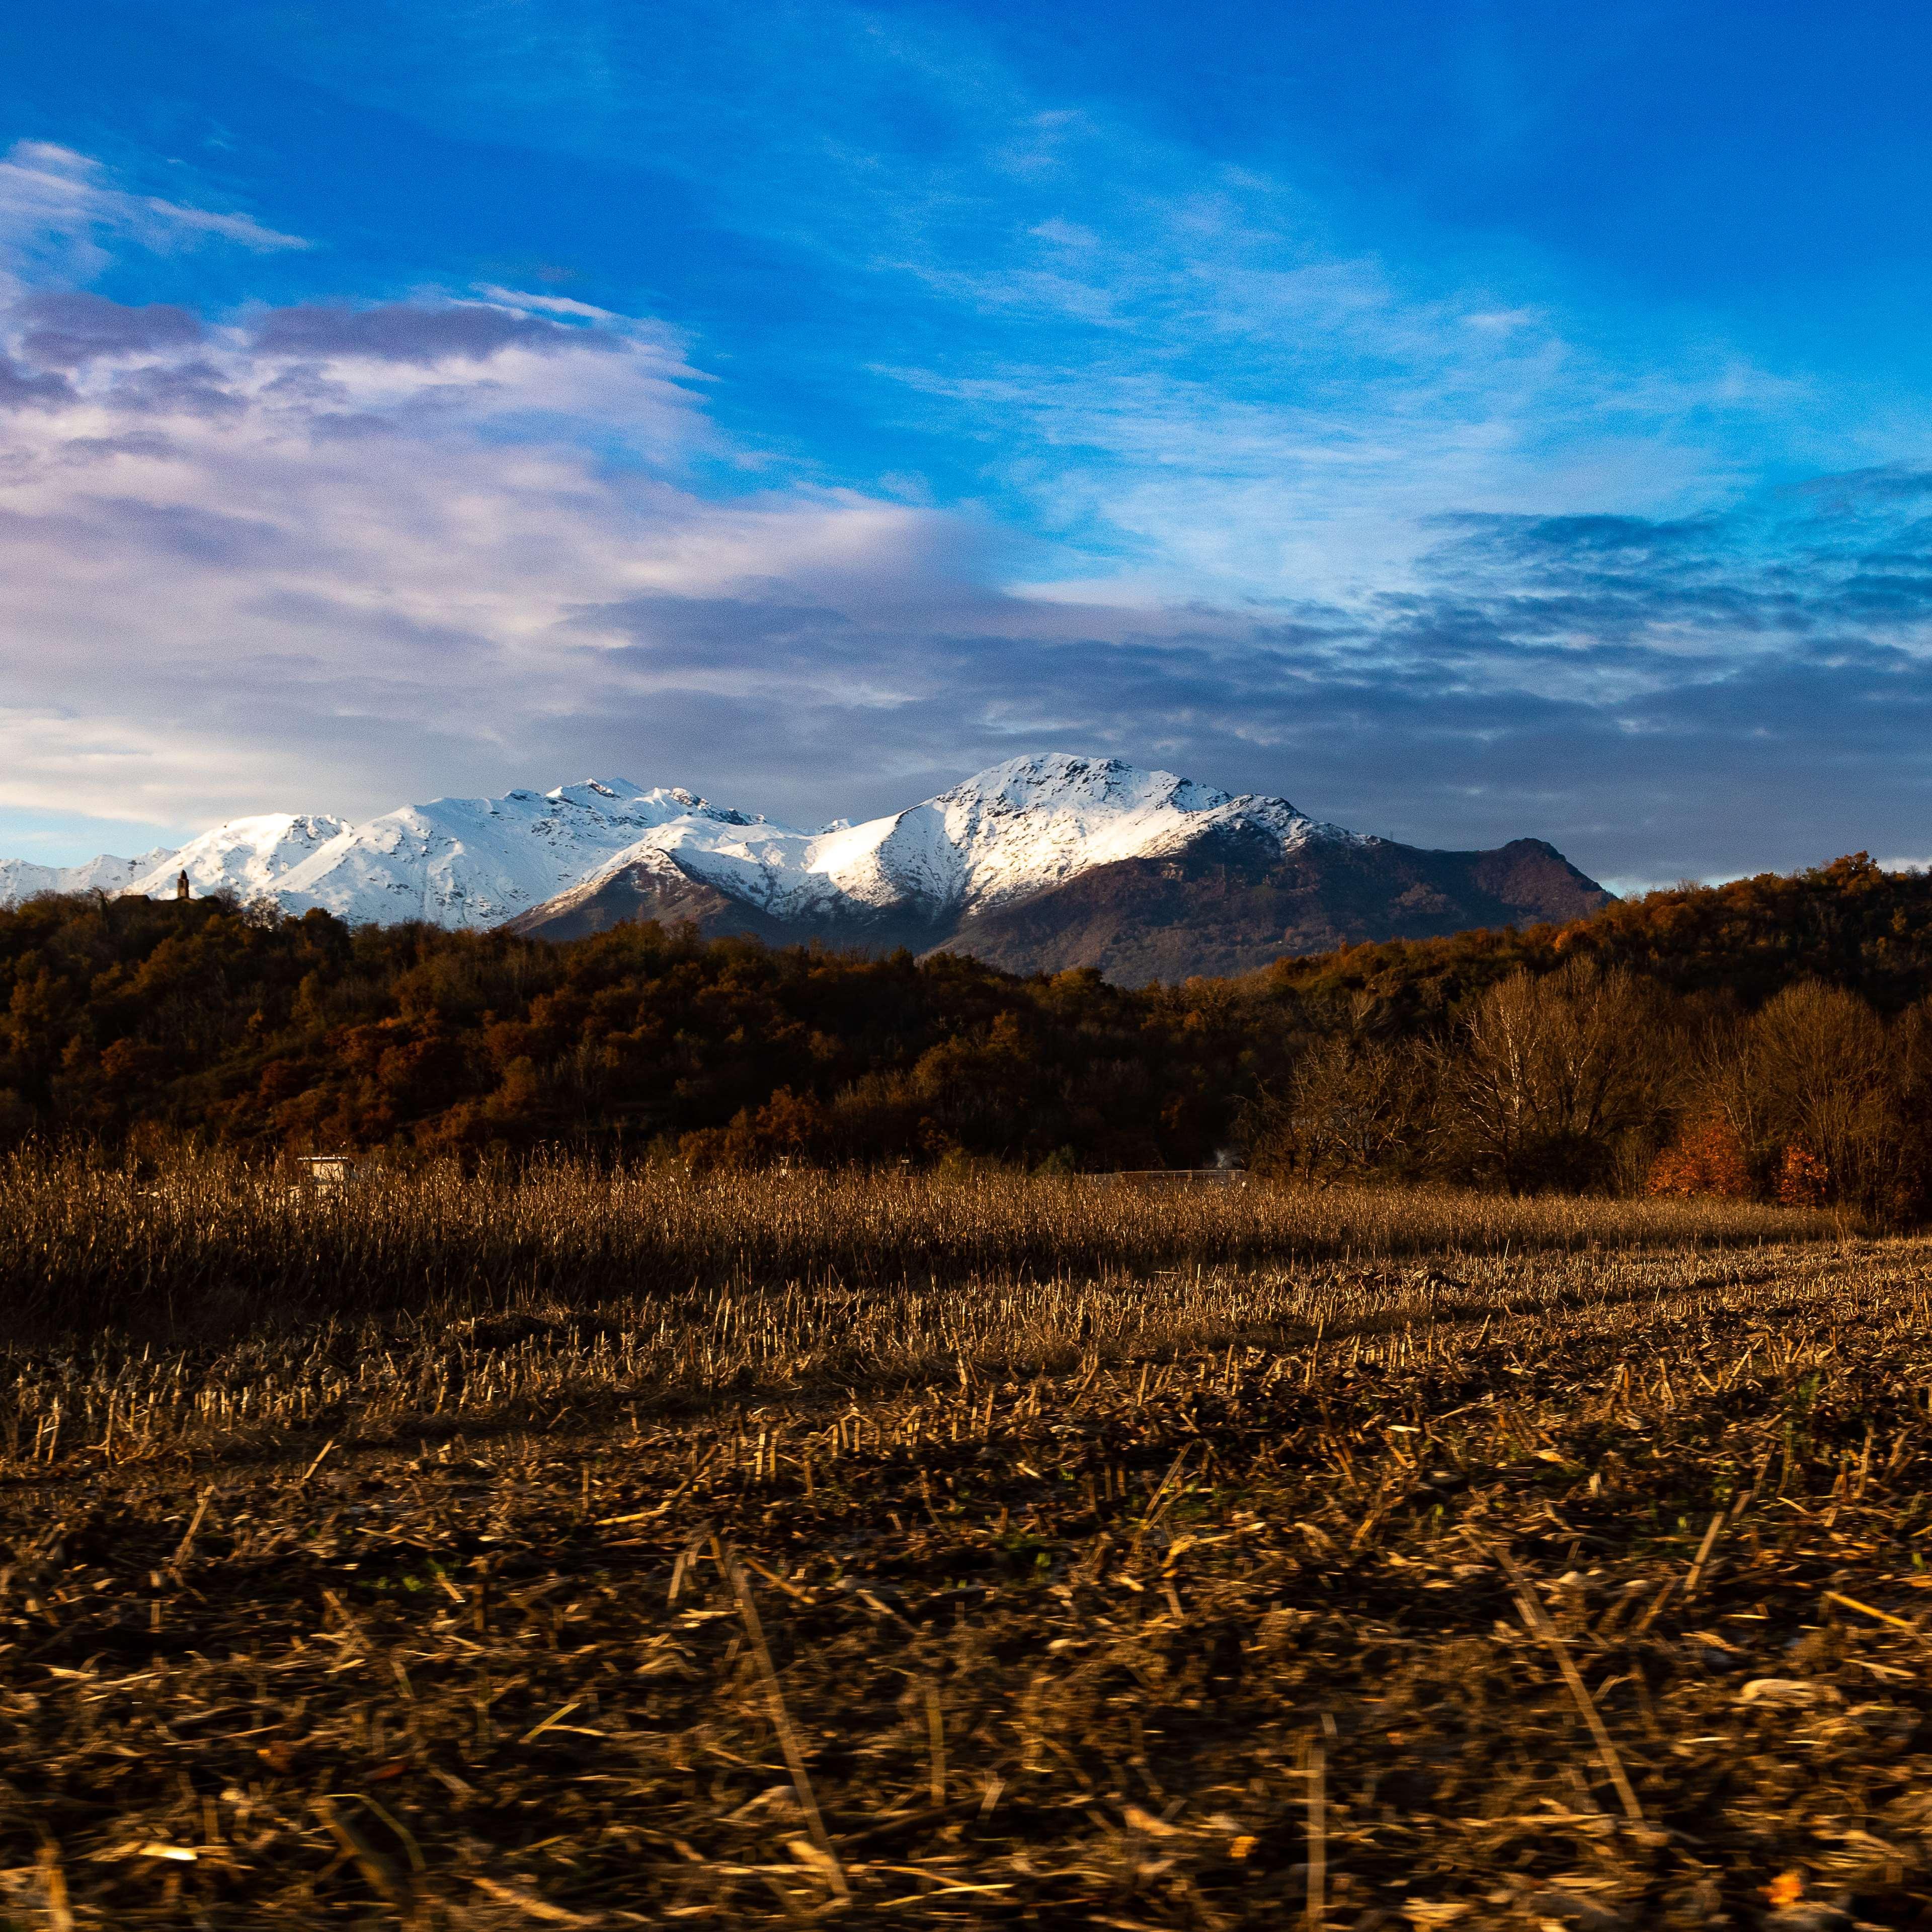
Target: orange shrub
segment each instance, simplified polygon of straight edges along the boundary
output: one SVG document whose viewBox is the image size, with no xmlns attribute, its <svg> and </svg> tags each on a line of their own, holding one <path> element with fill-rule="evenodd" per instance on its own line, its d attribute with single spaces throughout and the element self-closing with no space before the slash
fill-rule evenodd
<svg viewBox="0 0 1932 1932">
<path fill-rule="evenodd" d="M 1702 1196 L 1739 1199 L 1748 1198 L 1753 1191 L 1742 1146 L 1733 1127 L 1720 1115 L 1712 1115 L 1686 1125 L 1675 1143 L 1658 1154 L 1647 1175 L 1646 1192 L 1651 1195 Z"/>
<path fill-rule="evenodd" d="M 1803 1142 L 1795 1142 L 1786 1147 L 1777 1189 L 1777 1199 L 1781 1205 L 1814 1208 L 1823 1205 L 1828 1196 L 1829 1175 L 1826 1163 Z"/>
</svg>

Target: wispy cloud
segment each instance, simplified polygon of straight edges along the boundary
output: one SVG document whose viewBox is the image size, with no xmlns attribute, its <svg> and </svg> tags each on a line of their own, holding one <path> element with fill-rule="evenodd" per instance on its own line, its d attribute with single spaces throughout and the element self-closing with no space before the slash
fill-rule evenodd
<svg viewBox="0 0 1932 1932">
<path fill-rule="evenodd" d="M 214 211 L 127 190 L 94 158 L 53 143 L 21 140 L 0 158 L 0 270 L 29 268 L 56 272 L 72 282 L 88 280 L 107 264 L 114 248 L 130 245 L 165 254 L 213 244 L 262 252 L 308 249 L 309 241 L 270 229 L 245 214 Z"/>
<path fill-rule="evenodd" d="M 369 809 L 426 787 L 496 786 L 535 758 L 608 766 L 616 725 L 636 764 L 689 754 L 653 724 L 653 680 L 626 658 L 635 640 L 596 614 L 642 596 L 839 596 L 862 582 L 876 596 L 931 578 L 934 552 L 971 541 L 932 514 L 828 490 L 706 500 L 690 483 L 692 464 L 722 454 L 675 334 L 653 324 L 496 290 L 492 299 L 270 310 L 220 326 L 77 293 L 36 293 L 0 314 L 0 803 L 182 822 L 238 811 L 294 788 Z M 602 736 L 601 758 L 570 748 L 580 730 Z M 727 650 L 711 682 L 728 689 L 736 674 Z"/>
<path fill-rule="evenodd" d="M 1027 184 L 1026 206 L 1078 208 L 1082 219 L 1016 223 L 962 258 L 949 233 L 875 269 L 898 271 L 975 318 L 970 327 L 930 335 L 952 352 L 882 368 L 986 452 L 986 465 L 1070 546 L 1056 580 L 1072 596 L 1348 596 L 1410 580 L 1430 518 L 1450 508 L 1520 513 L 1592 508 L 1654 512 L 1736 490 L 1762 463 L 1766 441 L 1792 440 L 1803 385 L 1756 367 L 1724 344 L 1694 338 L 1635 344 L 1596 339 L 1552 304 L 1512 304 L 1480 279 L 1422 280 L 1372 251 L 1349 251 L 1301 194 L 1252 172 L 1150 154 L 1126 131 L 1082 116 L 1061 124 Z"/>
<path fill-rule="evenodd" d="M 940 470 L 940 500 L 971 499 L 1052 548 L 1023 574 L 1040 593 L 1118 601 L 1344 596 L 1408 580 L 1428 536 L 1419 520 L 1444 512 L 1669 514 L 1736 496 L 1763 476 L 1876 460 L 1928 426 L 1912 405 L 1862 416 L 1823 407 L 1802 372 L 1768 368 L 1696 314 L 1637 314 L 1480 238 L 1411 252 L 1288 176 L 1157 134 L 1092 99 L 1054 98 L 1022 82 L 961 14 L 755 0 L 728 10 L 691 0 L 650 16 L 586 0 L 565 9 L 434 9 L 383 19 L 396 57 L 370 62 L 353 33 L 298 28 L 299 68 L 349 98 L 454 132 L 485 114 L 515 142 L 674 178 L 709 224 L 820 278 L 848 313 L 853 410 L 908 446 L 880 470 L 916 471 L 922 443 Z M 838 328 L 806 302 L 808 326 Z"/>
</svg>

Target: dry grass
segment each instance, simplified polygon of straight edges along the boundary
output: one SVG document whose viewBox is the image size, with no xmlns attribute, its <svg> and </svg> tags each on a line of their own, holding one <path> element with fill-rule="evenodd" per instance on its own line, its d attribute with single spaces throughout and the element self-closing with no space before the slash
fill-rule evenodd
<svg viewBox="0 0 1932 1932">
<path fill-rule="evenodd" d="M 611 1174 L 563 1163 L 513 1178 L 466 1178 L 452 1166 L 382 1174 L 334 1196 L 219 1154 L 183 1157 L 158 1176 L 28 1154 L 0 1164 L 0 1264 L 16 1325 L 88 1335 L 110 1328 L 142 1337 L 250 1332 L 273 1318 L 305 1322 L 376 1310 L 448 1311 L 796 1284 L 814 1290 L 1151 1276 L 1161 1270 L 1610 1246 L 1704 1246 L 1819 1235 L 1832 1225 L 1812 1214 L 1718 1200 L 1534 1198 L 1390 1188 L 1143 1190 L 1010 1174 L 767 1174 L 692 1180 L 669 1166 Z"/>
<path fill-rule="evenodd" d="M 866 1210 L 907 1255 L 937 1226 L 958 1237 L 956 1274 L 756 1286 L 746 1256 L 666 1293 L 584 1292 L 460 1316 L 433 1301 L 172 1348 L 104 1339 L 17 1347 L 8 1362 L 0 1522 L 0 1918 L 36 1925 L 605 1927 L 678 1922 L 1233 1926 L 1918 1924 L 1932 1911 L 1932 1695 L 1919 1546 L 1932 1443 L 1926 1248 L 1916 1242 L 1760 1243 L 1766 1222 L 1679 1222 L 1706 1246 L 1611 1248 L 1606 1205 L 1490 1203 L 1472 1232 L 1447 1202 L 1213 1197 L 1135 1204 L 894 1184 Z M 1091 1274 L 993 1273 L 999 1198 L 1116 1244 Z M 742 1190 L 790 1219 L 768 1240 L 820 1267 L 850 1183 Z M 1140 1243 L 1282 1243 L 1297 1258 L 1126 1270 L 1128 1227 Z M 268 1193 L 230 1214 L 348 1243 L 350 1204 L 283 1204 Z M 1432 1224 L 1464 1238 L 1430 1256 L 1364 1259 Z M 654 1181 L 632 1196 L 690 1217 L 710 1196 Z M 434 1179 L 419 1195 L 458 1226 L 466 1210 Z"/>
</svg>

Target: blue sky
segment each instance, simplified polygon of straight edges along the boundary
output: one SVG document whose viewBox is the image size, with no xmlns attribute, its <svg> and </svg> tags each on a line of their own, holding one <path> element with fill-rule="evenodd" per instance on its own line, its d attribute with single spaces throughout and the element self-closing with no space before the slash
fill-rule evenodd
<svg viewBox="0 0 1932 1932">
<path fill-rule="evenodd" d="M 83 4 L 0 20 L 0 852 L 53 860 L 152 844 L 250 810 L 376 811 L 406 799 L 615 774 L 806 820 L 890 808 L 1025 749 L 1110 752 L 1422 844 L 1472 846 L 1536 833 L 1619 882 L 1931 852 L 1932 380 L 1925 357 L 1932 129 L 1919 97 L 1932 22 L 1906 7 L 1427 4 L 795 7 L 515 0 Z"/>
</svg>

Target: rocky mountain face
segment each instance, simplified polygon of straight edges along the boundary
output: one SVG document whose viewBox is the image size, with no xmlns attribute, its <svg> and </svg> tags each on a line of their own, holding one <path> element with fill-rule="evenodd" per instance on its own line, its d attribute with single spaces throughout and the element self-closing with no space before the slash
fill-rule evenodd
<svg viewBox="0 0 1932 1932">
<path fill-rule="evenodd" d="M 1476 926 L 1565 920 L 1592 911 L 1610 896 L 1547 844 L 1526 838 L 1490 852 L 1433 851 L 1396 844 L 1312 820 L 1280 798 L 1231 795 L 1169 773 L 1138 770 L 1115 760 L 1046 755 L 1013 760 L 886 818 L 807 831 L 713 805 L 689 793 L 602 780 L 493 800 L 440 800 L 352 825 L 324 816 L 272 815 L 232 822 L 173 851 L 71 868 L 77 883 L 167 897 L 183 869 L 197 895 L 222 890 L 297 913 L 318 906 L 352 922 L 413 920 L 570 939 L 638 920 L 690 921 L 708 934 L 746 933 L 776 944 L 813 939 L 871 950 L 952 949 L 1021 972 L 1092 966 L 1125 984 L 1246 970 L 1280 956 L 1364 939 L 1432 936 Z M 78 889 L 18 863 L 0 872 L 0 904 L 35 890 Z"/>
</svg>

